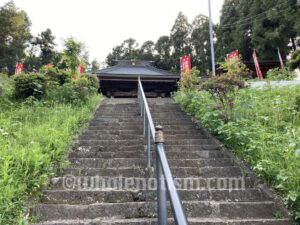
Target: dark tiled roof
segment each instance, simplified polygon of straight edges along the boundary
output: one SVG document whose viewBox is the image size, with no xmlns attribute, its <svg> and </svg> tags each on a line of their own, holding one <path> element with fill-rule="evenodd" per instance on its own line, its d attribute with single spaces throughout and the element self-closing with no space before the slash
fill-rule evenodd
<svg viewBox="0 0 300 225">
<path fill-rule="evenodd" d="M 112 67 L 100 70 L 92 71 L 92 73 L 102 75 L 122 75 L 127 76 L 125 75 L 148 76 L 176 76 L 180 77 L 180 75 L 175 73 L 170 72 L 165 70 L 158 69 L 152 66 L 151 65 L 151 61 L 131 60 L 120 60 L 117 65 Z"/>
</svg>

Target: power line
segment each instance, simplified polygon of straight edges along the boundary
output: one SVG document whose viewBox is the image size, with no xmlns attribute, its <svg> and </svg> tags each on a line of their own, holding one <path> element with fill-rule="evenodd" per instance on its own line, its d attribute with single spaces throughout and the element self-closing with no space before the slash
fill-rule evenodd
<svg viewBox="0 0 300 225">
<path fill-rule="evenodd" d="M 242 19 L 238 21 L 233 23 L 229 23 L 224 25 L 219 26 L 218 29 L 221 29 L 233 27 L 236 25 L 245 25 L 249 24 L 254 21 L 253 20 L 249 21 L 248 20 L 256 18 L 264 14 L 265 14 L 270 11 L 276 10 L 276 8 L 289 2 L 291 0 L 288 0 L 275 6 L 263 12 L 253 16 L 243 19 Z M 278 11 L 275 13 L 277 14 L 281 12 L 285 11 L 298 4 L 297 3 L 297 2 L 289 6 L 288 7 L 288 8 Z M 247 21 L 246 23 L 242 23 L 240 22 L 245 22 L 243 21 Z"/>
</svg>

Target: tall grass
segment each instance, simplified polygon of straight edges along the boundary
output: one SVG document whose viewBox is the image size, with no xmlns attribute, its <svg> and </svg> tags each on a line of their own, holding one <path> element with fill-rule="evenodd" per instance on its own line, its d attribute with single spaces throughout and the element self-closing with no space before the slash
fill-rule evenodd
<svg viewBox="0 0 300 225">
<path fill-rule="evenodd" d="M 209 93 L 202 91 L 195 91 L 185 92 L 179 91 L 175 94 L 176 100 L 186 112 L 197 117 L 201 123 L 220 139 L 240 158 L 246 161 L 249 165 L 263 181 L 272 187 L 279 193 L 286 205 L 294 211 L 296 218 L 300 219 L 300 113 L 297 109 L 296 102 L 296 97 L 300 95 L 300 85 L 291 87 L 271 87 L 260 90 L 256 89 L 243 89 L 238 92 L 234 104 L 234 117 L 225 123 L 222 118 L 223 112 L 217 108 Z"/>
<path fill-rule="evenodd" d="M 25 205 L 29 197 L 36 195 L 40 188 L 48 182 L 48 178 L 53 172 L 55 168 L 59 168 L 64 166 L 69 144 L 79 130 L 92 115 L 91 113 L 99 101 L 100 96 L 93 95 L 85 103 L 71 104 L 56 103 L 52 104 L 47 104 L 47 102 L 38 102 L 17 103 L 4 100 L 0 102 L 0 204 L 0 225 L 8 225 L 22 223 L 25 211 Z"/>
</svg>

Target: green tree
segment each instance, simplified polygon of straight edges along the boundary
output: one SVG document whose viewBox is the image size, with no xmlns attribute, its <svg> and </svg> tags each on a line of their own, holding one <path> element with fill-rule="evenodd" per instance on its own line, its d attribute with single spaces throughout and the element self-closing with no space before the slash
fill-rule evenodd
<svg viewBox="0 0 300 225">
<path fill-rule="evenodd" d="M 91 69 L 92 71 L 99 70 L 100 66 L 99 61 L 98 63 L 97 59 L 93 59 L 91 63 Z"/>
<path fill-rule="evenodd" d="M 41 63 L 42 65 L 46 65 L 50 63 L 53 63 L 53 59 L 55 54 L 55 49 L 54 51 L 55 44 L 54 42 L 55 38 L 52 33 L 51 29 L 48 28 L 36 37 L 35 42 L 35 44 L 39 46 L 41 52 L 39 58 L 40 56 Z"/>
<path fill-rule="evenodd" d="M 300 69 L 300 48 L 295 51 L 293 53 L 289 62 L 288 63 L 289 67 L 292 69 L 298 69 L 296 68 Z"/>
<path fill-rule="evenodd" d="M 27 46 L 27 42 L 31 39 L 30 30 L 30 26 L 31 24 L 27 15 L 24 11 L 18 9 L 13 1 L 9 1 L 9 2 L 3 5 L 0 9 L 0 28 L 1 26 L 0 33 L 0 68 L 8 68 L 10 74 L 14 74 L 16 64 L 25 57 L 24 51 Z"/>
<path fill-rule="evenodd" d="M 180 57 L 186 56 L 187 55 L 191 53 L 190 38 L 191 26 L 188 22 L 188 20 L 186 16 L 181 12 L 180 12 L 177 17 L 173 26 L 171 30 L 170 38 L 174 51 L 172 55 L 172 70 L 176 71 L 180 71 L 180 65 L 179 61 Z"/>
<path fill-rule="evenodd" d="M 209 26 L 209 22 L 208 17 L 207 17 L 203 15 L 200 15 L 196 16 L 192 24 L 191 41 L 191 46 L 193 51 L 191 59 L 192 61 L 193 66 L 196 66 L 199 70 L 200 68 L 200 72 L 205 73 L 211 66 L 211 54 L 210 45 Z"/>
<path fill-rule="evenodd" d="M 236 26 L 232 25 L 234 23 L 240 18 L 239 16 L 239 12 L 237 11 L 236 6 L 238 4 L 238 0 L 225 0 L 223 4 L 221 12 L 220 23 L 217 27 L 216 34 L 217 39 L 216 48 L 216 57 L 217 61 L 222 62 L 226 56 L 226 54 L 227 54 L 237 49 L 241 50 L 240 46 L 236 46 L 236 39 L 238 38 L 236 35 L 237 31 L 236 30 Z"/>
<path fill-rule="evenodd" d="M 165 36 L 167 35 L 159 37 L 159 38 L 155 44 L 155 49 L 157 53 L 157 54 L 155 57 L 155 65 L 159 68 L 167 70 L 171 70 L 172 66 L 171 65 L 172 60 L 171 59 L 171 44 L 169 36 Z"/>
<path fill-rule="evenodd" d="M 139 55 L 138 59 L 147 60 L 154 60 L 154 49 L 155 45 L 154 42 L 149 40 L 142 44 L 142 45 L 139 51 Z"/>
<path fill-rule="evenodd" d="M 62 56 L 62 60 L 65 62 L 68 68 L 73 74 L 76 73 L 77 69 L 81 62 L 81 60 L 80 59 L 83 47 L 83 43 L 79 42 L 77 42 L 71 37 L 69 38 L 67 38 L 64 42 L 64 49 L 63 51 L 64 55 Z"/>
<path fill-rule="evenodd" d="M 116 60 L 124 60 L 139 59 L 140 53 L 139 55 L 140 51 L 138 48 L 138 44 L 135 39 L 131 38 L 124 40 L 122 44 L 117 46 L 113 48 L 112 52 L 107 55 L 106 60 L 107 65 L 112 66 L 116 65 Z"/>
<path fill-rule="evenodd" d="M 299 44 L 300 28 L 299 15 L 300 17 L 299 2 L 297 5 L 297 0 L 225 0 L 221 12 L 220 24 L 218 26 L 216 33 L 217 37 L 216 54 L 217 60 L 222 61 L 227 54 L 234 50 L 238 49 L 244 60 L 248 61 L 252 60 L 252 52 L 254 48 L 257 50 L 260 60 L 278 60 L 277 49 L 280 49 L 283 60 L 290 53 L 292 49 L 295 50 Z M 292 48 L 288 45 L 291 43 Z"/>
</svg>

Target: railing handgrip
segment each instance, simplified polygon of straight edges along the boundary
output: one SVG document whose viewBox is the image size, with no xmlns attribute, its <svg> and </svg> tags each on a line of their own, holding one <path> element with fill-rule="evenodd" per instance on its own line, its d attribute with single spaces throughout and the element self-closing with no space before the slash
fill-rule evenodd
<svg viewBox="0 0 300 225">
<path fill-rule="evenodd" d="M 156 148 L 157 168 L 158 170 L 162 170 L 163 175 L 162 175 L 157 172 L 157 179 L 161 179 L 161 177 L 164 177 L 164 181 L 166 184 L 169 195 L 174 216 L 176 223 L 176 224 L 181 225 L 189 225 L 188 224 L 178 193 L 176 189 L 173 177 L 165 154 L 164 147 L 163 143 L 164 143 L 162 128 L 161 126 L 157 126 L 156 129 L 156 135 L 155 140 Z M 163 190 L 159 190 L 159 188 L 163 187 L 158 185 L 158 206 L 159 208 L 160 206 L 165 204 L 160 201 L 165 201 L 163 197 L 163 199 L 159 199 L 161 194 L 159 193 Z M 162 185 L 160 180 L 158 180 L 158 184 Z M 165 224 L 167 223 L 159 223 L 159 225 Z M 162 216 L 163 218 L 166 216 Z"/>
</svg>

